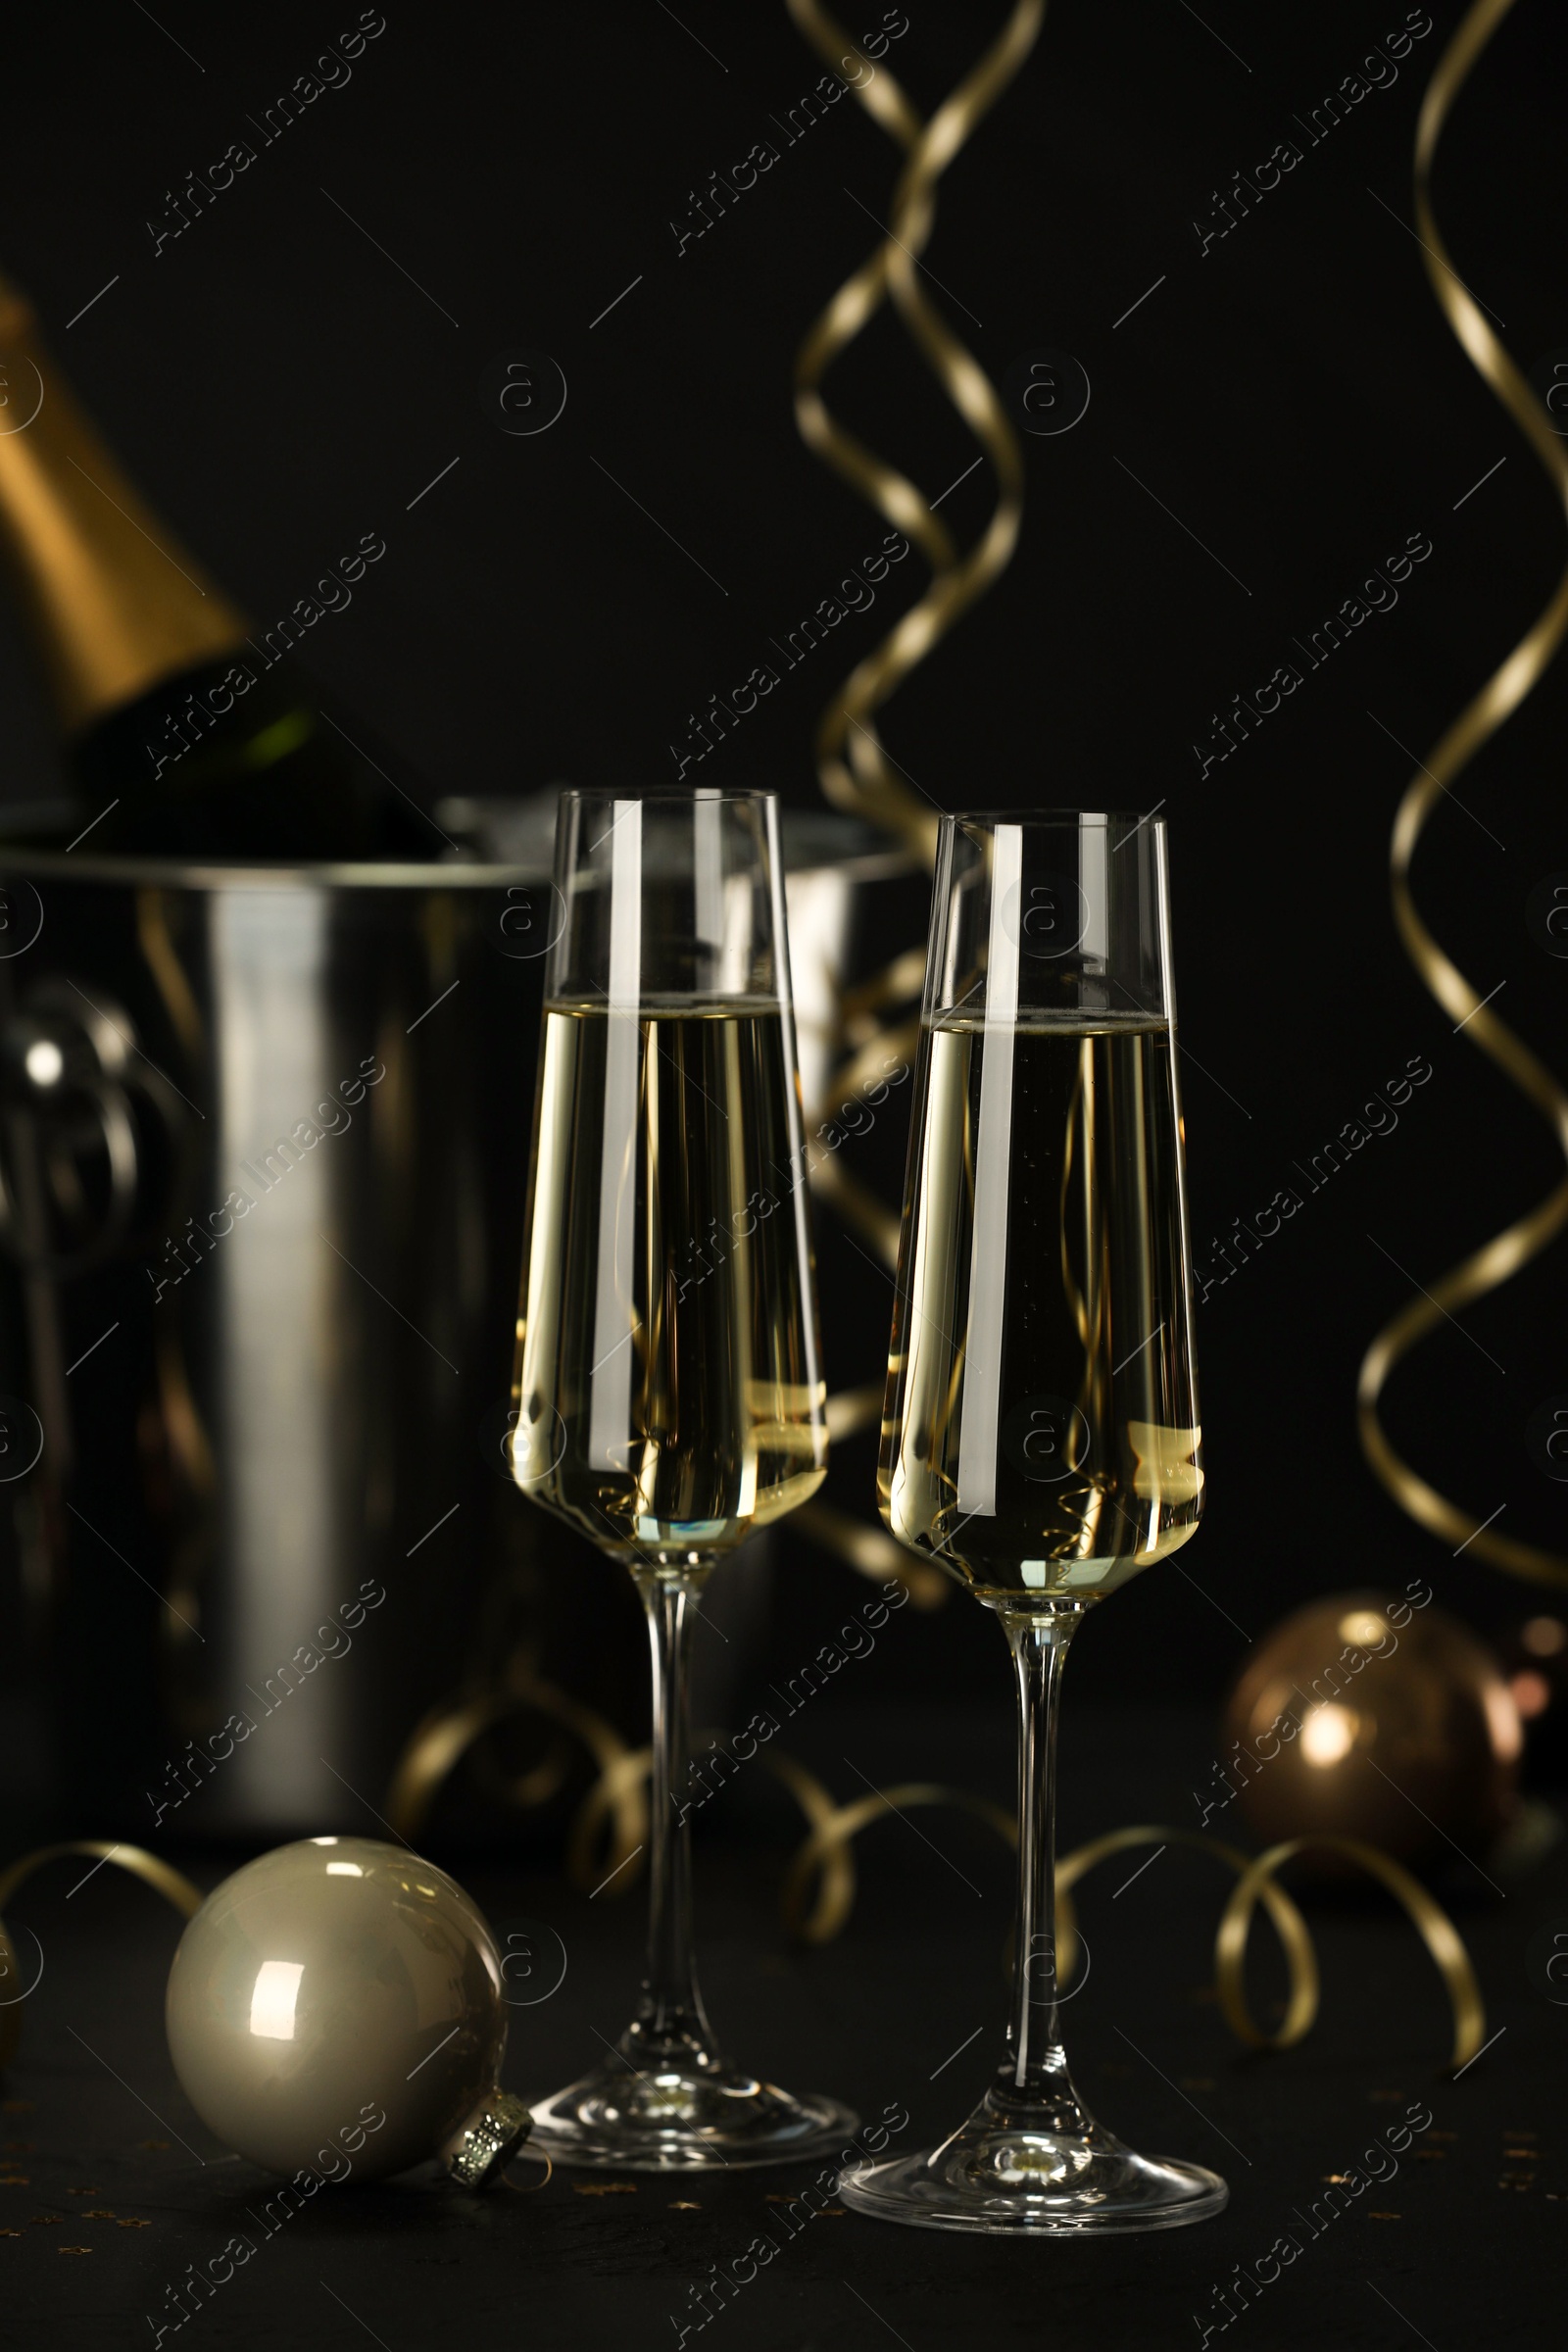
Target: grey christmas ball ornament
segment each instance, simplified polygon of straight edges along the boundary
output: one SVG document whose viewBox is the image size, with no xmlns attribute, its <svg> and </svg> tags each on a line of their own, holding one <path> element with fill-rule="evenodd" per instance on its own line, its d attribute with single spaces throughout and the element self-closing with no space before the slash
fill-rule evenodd
<svg viewBox="0 0 1568 2352">
<path fill-rule="evenodd" d="M 242 2156 L 272 2173 L 357 2180 L 383 2178 L 439 2155 L 465 2186 L 479 2187 L 498 2178 L 530 2127 L 527 2109 L 496 2086 L 508 2031 L 500 1954 L 484 1917 L 457 1882 L 403 1846 L 358 1838 L 322 1837 L 283 1845 L 241 1868 L 215 1890 L 187 1925 L 173 1958 L 165 2004 L 173 2070 L 193 2107 L 214 2134 Z"/>
</svg>

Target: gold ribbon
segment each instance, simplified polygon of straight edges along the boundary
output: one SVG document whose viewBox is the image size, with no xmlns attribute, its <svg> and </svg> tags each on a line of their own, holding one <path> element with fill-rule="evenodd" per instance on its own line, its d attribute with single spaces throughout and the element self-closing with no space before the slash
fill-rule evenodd
<svg viewBox="0 0 1568 2352">
<path fill-rule="evenodd" d="M 631 1752 L 617 1731 L 593 1709 L 540 1678 L 527 1658 L 514 1658 L 503 1685 L 430 1711 L 412 1735 L 395 1768 L 386 1800 L 387 1819 L 411 1844 L 423 1826 L 441 1786 L 474 1743 L 508 1716 L 532 1709 L 564 1728 L 585 1747 L 598 1769 L 595 1783 L 573 1825 L 568 1845 L 568 1867 L 577 1884 L 584 1883 L 590 1848 L 607 1814 L 612 1825 L 610 1868 L 617 1871 L 647 1841 L 647 1751 Z M 555 1794 L 564 1776 L 553 1757 L 503 1786 L 507 1800 L 524 1809 Z"/>
<path fill-rule="evenodd" d="M 1408 876 L 1415 850 L 1436 801 L 1537 684 L 1568 632 L 1567 569 L 1546 607 L 1441 739 L 1401 797 L 1390 846 L 1395 921 L 1407 954 L 1434 998 L 1537 1106 L 1568 1160 L 1568 1095 L 1538 1057 L 1510 1031 L 1438 944 L 1416 909 Z M 1439 1279 L 1384 1325 L 1365 1354 L 1357 1385 L 1361 1445 L 1372 1469 L 1404 1511 L 1436 1535 L 1513 1575 L 1561 1589 L 1568 1585 L 1568 1559 L 1494 1530 L 1421 1478 L 1395 1451 L 1379 1419 L 1379 1399 L 1395 1365 L 1445 1317 L 1497 1287 L 1541 1252 L 1568 1221 L 1567 1176 L 1544 1200 Z M 1452 270 L 1431 207 L 1428 183 L 1439 139 L 1458 93 L 1513 0 L 1474 0 L 1436 69 L 1419 116 L 1415 148 L 1415 211 L 1433 291 L 1464 352 L 1527 438 L 1568 514 L 1568 456 L 1514 363 Z"/>
<path fill-rule="evenodd" d="M 139 1847 L 92 1840 L 63 1842 L 40 1847 L 10 1864 L 0 1876 L 0 1983 L 20 1984 L 22 1972 L 2 1915 L 13 1894 L 39 1867 L 66 1856 L 86 1857 L 125 1870 L 148 1884 L 187 1919 L 192 1917 L 206 1899 L 199 1889 L 167 1862 Z M 0 2070 L 15 2058 L 22 2034 L 22 1993 L 0 1999 Z"/>
<path fill-rule="evenodd" d="M 816 1497 L 796 1509 L 796 1527 L 835 1554 L 854 1571 L 877 1583 L 897 1581 L 903 1584 L 913 1605 L 924 1612 L 945 1605 L 956 1588 L 945 1572 L 917 1559 L 885 1532 Z"/>
<path fill-rule="evenodd" d="M 856 1883 L 850 1849 L 855 1835 L 875 1820 L 916 1806 L 938 1804 L 964 1810 L 991 1824 L 1007 1844 L 1016 1844 L 1014 1816 L 991 1801 L 940 1784 L 906 1784 L 836 1806 L 819 1788 L 820 1802 L 809 1808 L 810 1830 L 788 1866 L 781 1893 L 781 1911 L 786 1929 L 804 1942 L 821 1944 L 840 1934 L 855 1901 Z M 817 1882 L 814 1902 L 807 1903 L 814 1874 Z"/>
<path fill-rule="evenodd" d="M 795 405 L 799 429 L 808 445 L 922 551 L 933 569 L 928 588 L 834 693 L 819 722 L 815 745 L 820 782 L 829 801 L 882 826 L 933 861 L 936 818 L 882 748 L 874 715 L 915 666 L 1008 564 L 1016 543 L 1022 513 L 1023 467 L 1017 440 L 991 381 L 922 292 L 915 270 L 933 230 L 939 178 L 1021 68 L 1040 33 L 1046 0 L 1018 0 L 997 39 L 925 122 L 890 71 L 859 57 L 867 77 L 852 87 L 864 110 L 906 152 L 882 243 L 837 291 L 807 333 L 795 361 Z M 832 416 L 819 389 L 830 365 L 889 298 L 939 383 L 992 463 L 999 494 L 988 527 L 961 557 L 935 508 L 907 477 L 869 449 Z M 852 1055 L 836 1075 L 831 1102 L 875 1078 L 889 1050 L 914 1053 L 919 1022 L 885 1027 L 875 1015 L 919 994 L 924 978 L 924 952 L 912 948 L 842 1001 L 844 1034 Z M 900 1578 L 922 1608 L 939 1606 L 951 1593 L 939 1571 L 913 1567 L 902 1547 L 841 1511 L 813 1503 L 799 1512 L 796 1524 L 859 1574 Z M 897 1264 L 900 1217 L 829 1152 L 811 1165 L 812 1188 L 888 1266 Z M 794 23 L 833 71 L 858 49 L 816 0 L 786 0 Z"/>
<path fill-rule="evenodd" d="M 852 1033 L 841 1009 L 841 1029 L 852 1050 L 831 1079 L 826 1095 L 806 1122 L 814 1137 L 852 1098 L 881 1083 L 887 1087 L 886 1068 L 890 1059 L 911 1070 L 920 1040 L 918 1016 L 885 1027 L 872 1022 Z M 860 1233 L 890 1269 L 896 1266 L 901 1223 L 900 1214 L 845 1170 L 833 1147 L 814 1152 L 808 1141 L 808 1172 L 814 1193 L 829 1202 L 845 1222 Z M 885 1003 L 908 994 L 909 956 L 903 954 L 857 994 L 862 1006 L 873 998 Z M 915 993 L 923 986 L 924 953 L 918 952 L 919 975 L 912 983 Z"/>
<path fill-rule="evenodd" d="M 1180 1845 L 1223 1862 L 1238 1878 L 1220 1922 L 1215 1944 L 1215 1989 L 1223 2014 L 1239 2038 L 1254 2047 L 1282 2050 L 1299 2042 L 1317 2019 L 1320 1976 L 1310 1934 L 1295 1901 L 1276 1879 L 1281 1867 L 1308 1846 L 1340 1852 L 1382 1883 L 1405 1910 L 1441 1975 L 1454 2019 L 1450 2067 L 1457 2072 L 1483 2045 L 1486 2016 L 1475 1973 L 1457 1930 L 1437 1900 L 1400 1865 L 1369 1843 L 1332 1835 L 1289 1839 L 1255 1858 L 1206 1832 L 1142 1824 L 1105 1834 L 1057 1859 L 1057 1939 L 1063 1982 L 1071 1977 L 1077 1939 L 1071 1889 L 1099 1863 L 1138 1845 Z M 409 1740 L 387 1797 L 387 1819 L 407 1838 L 418 1831 L 442 1783 L 477 1740 L 509 1714 L 531 1706 L 578 1738 L 600 1768 L 567 1832 L 567 1876 L 577 1889 L 626 1892 L 635 1882 L 649 1833 L 650 1748 L 630 1748 L 601 1716 L 539 1679 L 527 1661 L 514 1665 L 508 1687 L 433 1712 Z M 785 1750 L 766 1744 L 757 1755 L 794 1800 L 807 1824 L 807 1835 L 788 1861 L 779 1896 L 785 1930 L 808 1944 L 823 1944 L 841 1934 L 858 1896 L 853 1841 L 862 1830 L 889 1815 L 935 1804 L 955 1808 L 986 1822 L 1009 1847 L 1017 1846 L 1014 1815 L 993 1801 L 942 1784 L 913 1782 L 839 1803 L 819 1779 Z M 1251 1917 L 1260 1902 L 1277 1930 L 1291 1988 L 1284 2021 L 1272 2034 L 1255 2026 L 1247 2003 L 1245 1972 Z M 189 1911 L 202 1899 L 186 1881 L 138 1849 L 90 1844 L 45 1848 L 0 1877 L 0 1909 L 24 1875 L 55 1854 L 117 1855 Z M 884 1544 L 906 1575 L 945 1580 L 881 1535 L 839 1515 L 844 1544 Z M 515 1777 L 507 1791 L 519 1805 L 542 1801 L 540 1771 Z M 19 2027 L 0 2009 L 0 2063 L 11 2053 Z M 841 1400 L 850 1417 L 866 1411 L 870 1391 Z M 15 1955 L 0 1924 L 0 1964 L 14 1972 Z M 911 1583 L 914 1605 L 932 1605 Z"/>
<path fill-rule="evenodd" d="M 1214 1854 L 1239 1877 L 1221 1919 L 1215 1945 L 1215 1988 L 1223 2013 L 1239 2038 L 1257 2048 L 1284 2049 L 1302 2039 L 1316 2018 L 1320 1988 L 1315 1954 L 1305 1921 L 1276 1877 L 1281 1866 L 1310 1845 L 1343 1853 L 1378 1879 L 1404 1907 L 1439 1970 L 1452 2008 L 1454 2029 L 1449 2067 L 1457 2073 L 1482 2047 L 1485 2032 L 1485 2005 L 1464 1944 L 1443 1907 L 1396 1861 L 1359 1840 L 1329 1835 L 1286 1840 L 1254 1859 L 1207 1833 L 1143 1824 L 1106 1834 L 1058 1860 L 1056 1875 L 1058 1936 L 1065 1978 L 1070 1977 L 1076 1936 L 1069 1890 L 1096 1864 L 1133 1846 L 1178 1844 Z M 786 1874 L 780 1904 L 786 1926 L 805 1942 L 820 1944 L 839 1935 L 856 1899 L 852 1838 L 872 1821 L 916 1805 L 953 1805 L 989 1822 L 1007 1844 L 1016 1846 L 1015 1818 L 999 1805 L 936 1784 L 907 1784 L 838 1806 L 817 1778 L 783 1751 L 767 1750 L 762 1759 L 799 1803 L 809 1828 Z M 13 1894 L 40 1866 L 69 1855 L 113 1864 L 143 1880 L 188 1920 L 205 1901 L 201 1890 L 164 1860 L 138 1847 L 93 1840 L 55 1843 L 24 1855 L 0 1874 L 0 1978 L 20 1983 L 20 1965 L 2 1915 Z M 1255 2026 L 1246 2003 L 1245 1967 L 1251 1914 L 1261 1901 L 1280 1936 L 1292 1988 L 1284 2023 L 1271 2034 Z M 640 1794 L 650 1768 L 649 1751 L 621 1751 L 612 1772 L 616 1793 L 599 1800 L 592 1828 L 618 1802 L 631 1779 Z M 11 2062 L 21 2041 L 21 1994 L 0 2004 L 0 2069 Z M 582 1838 L 578 1862 L 587 1865 L 592 1833 Z"/>
<path fill-rule="evenodd" d="M 1241 2038 L 1259 2048 L 1284 2048 L 1302 2038 L 1313 2021 L 1317 2006 L 1315 1962 L 1309 1986 L 1295 1982 L 1286 2019 L 1277 2033 L 1270 2035 L 1254 2025 L 1245 1999 L 1245 1958 L 1251 1912 L 1258 1898 L 1280 1890 L 1273 1876 L 1284 1863 L 1308 1847 L 1340 1852 L 1378 1879 L 1395 1896 L 1409 1916 L 1441 1974 L 1453 2016 L 1453 2039 L 1448 2065 L 1455 2074 L 1483 2047 L 1486 2009 L 1466 1947 L 1446 1913 L 1411 1874 L 1375 1846 L 1343 1836 L 1322 1834 L 1286 1840 L 1248 1863 L 1222 1917 L 1216 1940 L 1216 1988 L 1226 2019 Z"/>
<path fill-rule="evenodd" d="M 807 444 L 925 554 L 934 574 L 925 593 L 852 673 L 822 714 L 816 744 L 820 780 L 829 800 L 906 838 L 929 863 L 935 846 L 936 820 L 890 762 L 878 736 L 873 713 L 1009 563 L 1022 513 L 1023 466 L 1016 437 L 990 380 L 924 295 L 915 272 L 934 224 L 938 179 L 1025 62 L 1041 29 L 1045 0 L 1018 0 L 997 39 L 927 122 L 923 122 L 890 70 L 875 66 L 854 91 L 865 111 L 906 151 L 883 243 L 839 288 L 808 332 L 795 362 L 796 416 Z M 961 556 L 922 491 L 834 419 L 818 389 L 829 365 L 889 298 L 940 384 L 991 461 L 998 486 L 997 502 L 985 533 Z M 815 0 L 787 0 L 791 17 L 832 69 L 856 46 Z"/>
<path fill-rule="evenodd" d="M 1314 1945 L 1301 1912 L 1276 1876 L 1283 1865 L 1308 1846 L 1339 1851 L 1380 1881 L 1400 1902 L 1439 1971 L 1454 2019 L 1449 2070 L 1456 2073 L 1479 2051 L 1485 2036 L 1485 2008 L 1466 1946 L 1444 1908 L 1405 1869 L 1378 1849 L 1357 1839 L 1329 1835 L 1289 1839 L 1254 1858 L 1211 1834 L 1159 1825 L 1137 1825 L 1106 1834 L 1058 1858 L 1055 1875 L 1057 1944 L 1062 1982 L 1071 1980 L 1078 1936 L 1070 1889 L 1100 1862 L 1134 1847 L 1179 1845 L 1208 1854 L 1226 1865 L 1238 1878 L 1221 1918 L 1215 1940 L 1214 1986 L 1221 2010 L 1238 2038 L 1254 2047 L 1283 2051 L 1303 2039 L 1319 2014 L 1320 1981 Z M 919 1805 L 956 1806 L 989 1822 L 1007 1844 L 1016 1847 L 1015 1818 L 999 1805 L 936 1784 L 907 1784 L 835 1807 L 815 1781 L 803 1804 L 810 1826 L 786 1874 L 780 1901 L 785 1926 L 805 1942 L 822 1943 L 838 1936 L 854 1904 L 856 1880 L 848 1859 L 852 1838 L 873 1821 Z M 1251 1917 L 1260 1901 L 1277 1932 L 1289 1974 L 1290 1990 L 1284 2021 L 1272 2034 L 1255 2026 L 1246 2001 L 1245 1971 Z M 814 1873 L 817 1883 L 814 1902 L 807 1902 Z"/>
<path fill-rule="evenodd" d="M 1138 1846 L 1177 1844 L 1215 1856 L 1244 1881 L 1253 1868 L 1253 1858 L 1210 1833 L 1141 1824 L 1103 1835 L 1058 1859 L 1055 1875 L 1058 1949 L 1062 1955 L 1062 1980 L 1071 1977 L 1077 1933 L 1070 1888 L 1102 1861 Z M 1288 1968 L 1291 1987 L 1285 2026 L 1270 2047 L 1285 2048 L 1307 2033 L 1317 2013 L 1319 1978 L 1311 1936 L 1294 1899 L 1265 1872 L 1258 1884 L 1248 1911 L 1260 1899 L 1274 1925 Z M 1231 1975 L 1244 1969 L 1248 1932 L 1245 1924 L 1235 1952 L 1215 1942 L 1215 1990 L 1228 2021 L 1235 2026 L 1229 1995 Z"/>
</svg>

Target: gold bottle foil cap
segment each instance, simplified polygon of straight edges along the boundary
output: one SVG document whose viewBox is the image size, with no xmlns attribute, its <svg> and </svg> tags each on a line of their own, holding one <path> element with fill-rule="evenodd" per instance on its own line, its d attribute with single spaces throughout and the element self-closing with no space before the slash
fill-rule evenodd
<svg viewBox="0 0 1568 2352">
<path fill-rule="evenodd" d="M 36 322 L 30 304 L 18 288 L 0 272 L 0 351 L 33 331 Z"/>
<path fill-rule="evenodd" d="M 236 655 L 246 640 L 246 621 L 124 477 L 38 337 L 32 308 L 19 288 L 0 276 L 0 369 L 9 379 L 8 407 L 0 412 L 0 549 L 24 614 L 31 620 L 60 717 L 74 734 L 188 667 Z"/>
<path fill-rule="evenodd" d="M 452 2179 L 466 2189 L 477 2191 L 495 2183 L 531 2129 L 531 2113 L 520 2099 L 498 2089 L 488 2094 L 445 2149 Z"/>
</svg>

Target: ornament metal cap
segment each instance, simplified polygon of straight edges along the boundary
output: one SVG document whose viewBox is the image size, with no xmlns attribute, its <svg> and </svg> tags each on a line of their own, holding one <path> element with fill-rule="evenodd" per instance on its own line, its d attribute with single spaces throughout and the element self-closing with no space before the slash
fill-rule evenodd
<svg viewBox="0 0 1568 2352">
<path fill-rule="evenodd" d="M 444 2150 L 453 2180 L 471 2191 L 493 2185 L 532 2128 L 532 2113 L 518 2097 L 496 2089 L 483 2100 Z"/>
</svg>

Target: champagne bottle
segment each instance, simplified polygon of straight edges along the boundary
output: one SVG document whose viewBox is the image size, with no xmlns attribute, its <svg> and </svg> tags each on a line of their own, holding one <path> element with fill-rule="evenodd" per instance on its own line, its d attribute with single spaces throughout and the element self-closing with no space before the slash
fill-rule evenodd
<svg viewBox="0 0 1568 2352">
<path fill-rule="evenodd" d="M 39 651 L 66 740 L 76 804 L 71 832 L 91 824 L 93 850 L 244 859 L 354 859 L 388 856 L 427 859 L 443 846 L 435 827 L 362 749 L 363 727 L 339 728 L 270 631 L 264 641 L 123 475 L 38 337 L 30 306 L 0 277 L 0 550 Z"/>
</svg>

